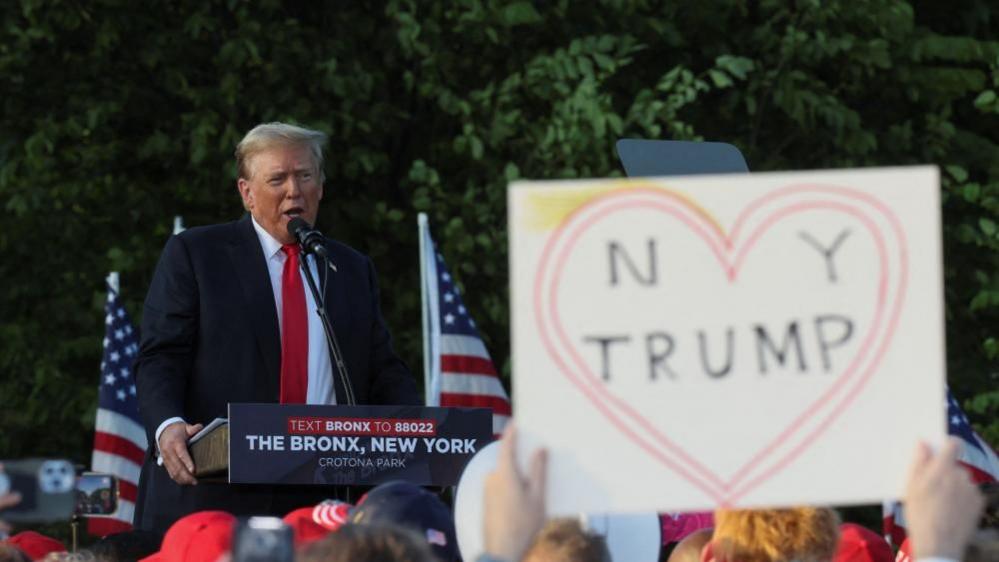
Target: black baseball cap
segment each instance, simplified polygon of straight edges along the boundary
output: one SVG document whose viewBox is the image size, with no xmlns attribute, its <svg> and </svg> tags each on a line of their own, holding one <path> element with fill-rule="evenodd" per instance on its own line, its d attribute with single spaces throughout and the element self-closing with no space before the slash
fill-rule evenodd
<svg viewBox="0 0 999 562">
<path fill-rule="evenodd" d="M 450 509 L 442 502 L 438 496 L 419 486 L 403 481 L 391 481 L 375 487 L 364 496 L 352 510 L 349 521 L 353 524 L 367 524 L 392 523 L 414 530 L 427 541 L 436 555 L 442 560 L 449 562 L 459 560 L 459 555 L 453 516 Z"/>
</svg>

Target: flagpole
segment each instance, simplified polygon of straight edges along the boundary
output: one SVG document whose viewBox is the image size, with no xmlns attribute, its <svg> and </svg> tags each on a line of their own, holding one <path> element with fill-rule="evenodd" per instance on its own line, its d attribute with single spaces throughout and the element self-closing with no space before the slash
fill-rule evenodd
<svg viewBox="0 0 999 562">
<path fill-rule="evenodd" d="M 418 216 L 418 225 L 420 260 L 421 321 L 422 325 L 423 349 L 425 405 L 434 405 L 431 365 L 430 320 L 429 316 L 427 270 L 426 262 L 428 249 L 427 245 L 428 219 L 426 214 L 421 212 Z"/>
</svg>

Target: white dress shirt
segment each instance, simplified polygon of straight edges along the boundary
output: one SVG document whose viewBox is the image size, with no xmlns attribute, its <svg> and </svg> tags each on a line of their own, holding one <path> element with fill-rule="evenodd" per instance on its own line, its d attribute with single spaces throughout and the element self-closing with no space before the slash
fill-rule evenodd
<svg viewBox="0 0 999 562">
<path fill-rule="evenodd" d="M 316 310 L 316 304 L 303 273 L 299 271 L 305 292 L 309 334 L 308 381 L 306 404 L 336 404 L 336 399 L 331 360 L 321 320 Z M 252 222 L 265 257 L 275 304 L 279 333 L 283 330 L 282 323 L 282 273 L 287 256 L 281 249 L 282 244 L 265 230 L 251 217 Z M 322 278 L 319 273 L 314 255 L 308 255 L 307 259 L 318 289 L 322 292 Z M 159 424 L 155 434 L 157 449 L 160 436 L 164 429 L 171 424 L 179 421 L 184 422 L 181 417 L 172 417 Z"/>
<path fill-rule="evenodd" d="M 336 400 L 331 360 L 321 320 L 316 310 L 317 306 L 302 272 L 300 270 L 306 301 L 309 339 L 307 404 L 335 404 Z M 282 318 L 282 273 L 287 256 L 281 249 L 282 244 L 261 227 L 255 220 L 251 218 L 265 256 L 274 297 L 279 328 L 279 333 L 283 333 Z M 322 278 L 318 270 L 315 256 L 310 254 L 307 258 L 313 278 L 316 282 L 318 290 L 322 293 Z"/>
</svg>

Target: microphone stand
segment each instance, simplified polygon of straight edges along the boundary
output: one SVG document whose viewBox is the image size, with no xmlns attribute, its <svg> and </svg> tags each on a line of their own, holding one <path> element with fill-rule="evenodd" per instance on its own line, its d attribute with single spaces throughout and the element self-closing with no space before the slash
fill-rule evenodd
<svg viewBox="0 0 999 562">
<path fill-rule="evenodd" d="M 304 259 L 300 260 L 300 266 L 317 306 L 316 311 L 323 327 L 330 355 L 335 365 L 346 395 L 346 405 L 356 405 L 356 401 L 345 363 L 326 310 L 324 295 L 320 293 L 308 264 L 308 249 L 301 244 Z M 314 254 L 318 263 L 330 266 L 327 258 Z"/>
</svg>

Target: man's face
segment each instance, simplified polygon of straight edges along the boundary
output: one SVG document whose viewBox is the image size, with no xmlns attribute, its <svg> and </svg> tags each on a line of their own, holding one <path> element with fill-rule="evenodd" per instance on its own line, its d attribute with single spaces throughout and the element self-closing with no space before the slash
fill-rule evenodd
<svg viewBox="0 0 999 562">
<path fill-rule="evenodd" d="M 288 222 L 296 216 L 300 216 L 310 224 L 315 224 L 319 203 L 324 193 L 318 170 L 308 146 L 302 145 L 277 146 L 261 152 L 249 158 L 247 169 L 251 178 L 239 178 L 238 187 L 245 206 L 260 226 L 276 239 L 285 244 L 294 243 L 294 239 L 287 231 Z"/>
</svg>

